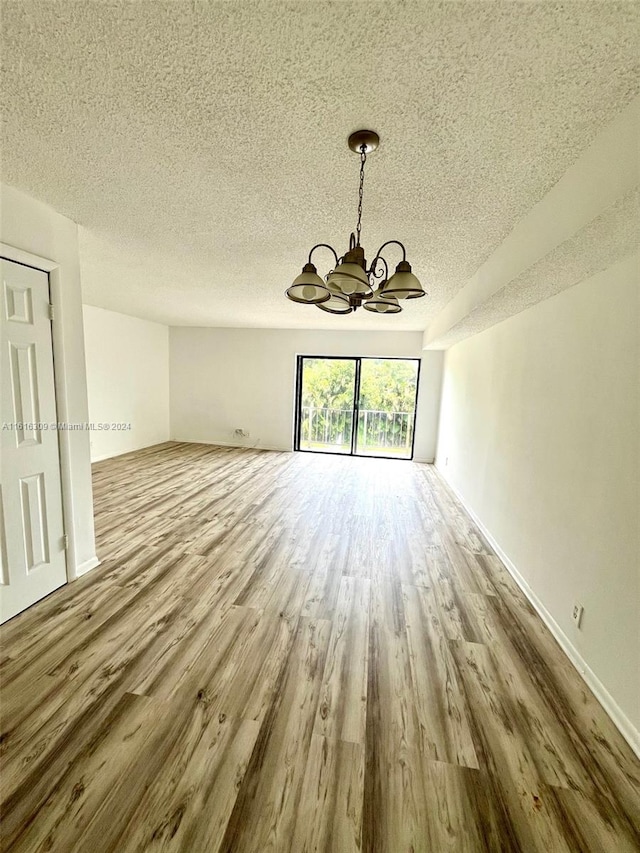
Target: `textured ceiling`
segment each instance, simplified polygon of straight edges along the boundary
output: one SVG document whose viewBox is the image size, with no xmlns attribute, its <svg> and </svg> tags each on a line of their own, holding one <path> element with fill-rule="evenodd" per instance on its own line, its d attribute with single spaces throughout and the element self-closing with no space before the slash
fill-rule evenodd
<svg viewBox="0 0 640 853">
<path fill-rule="evenodd" d="M 172 324 L 290 327 L 424 329 L 537 200 L 549 190 L 596 134 L 638 91 L 640 4 L 628 2 L 275 2 L 20 2 L 3 2 L 3 180 L 25 190 L 81 224 L 81 257 L 85 302 Z M 339 318 L 285 300 L 282 293 L 301 267 L 313 242 L 331 242 L 342 252 L 355 222 L 358 159 L 346 149 L 346 135 L 361 126 L 371 126 L 382 135 L 382 147 L 369 158 L 362 238 L 369 257 L 383 240 L 397 238 L 406 242 L 409 258 L 431 296 L 410 303 L 399 316 L 379 318 L 365 312 Z"/>
<path fill-rule="evenodd" d="M 441 335 L 429 348 L 445 349 L 502 321 L 593 276 L 638 251 L 638 224 L 640 220 L 640 193 L 636 190 L 622 198 L 584 227 L 483 302 L 473 307 L 464 318 Z"/>
</svg>

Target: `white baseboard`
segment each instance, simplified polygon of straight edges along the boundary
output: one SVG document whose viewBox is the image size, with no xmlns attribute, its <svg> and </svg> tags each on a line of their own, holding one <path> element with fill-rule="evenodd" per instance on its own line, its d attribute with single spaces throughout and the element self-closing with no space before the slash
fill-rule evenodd
<svg viewBox="0 0 640 853">
<path fill-rule="evenodd" d="M 264 450 L 280 452 L 292 452 L 292 447 L 280 447 L 265 445 L 260 443 L 256 444 L 247 443 L 241 444 L 227 441 L 217 440 L 204 441 L 187 439 L 174 438 L 170 440 L 179 443 L 186 443 L 203 444 L 213 446 L 233 447 L 249 449 Z"/>
<path fill-rule="evenodd" d="M 451 483 L 437 463 L 434 467 L 488 541 L 496 553 L 578 672 L 636 755 L 640 758 L 640 733 L 627 716 L 578 651 L 539 598 L 478 516 L 467 504 L 456 488 Z"/>
<path fill-rule="evenodd" d="M 132 453 L 159 445 L 168 443 L 172 439 L 164 439 L 160 441 L 155 441 L 150 444 L 146 444 L 132 448 L 107 453 L 96 456 L 91 456 L 91 464 L 106 460 L 107 459 L 114 458 Z"/>
<path fill-rule="evenodd" d="M 101 562 L 97 556 L 94 556 L 76 566 L 76 570 L 75 574 L 77 578 L 85 574 L 100 565 L 100 561 Z"/>
<path fill-rule="evenodd" d="M 224 440 L 210 440 L 206 441 L 202 440 L 175 438 L 170 438 L 168 442 L 183 443 L 204 444 L 210 446 L 232 447 L 290 453 L 294 451 L 291 446 L 286 447 L 278 446 L 264 445 L 260 443 L 256 445 L 249 442 L 243 444 Z M 125 453 L 132 453 L 137 451 L 129 450 L 119 454 L 108 454 L 93 458 L 91 463 L 102 461 L 108 458 L 113 458 L 117 455 L 125 455 Z M 422 464 L 433 464 L 435 459 L 431 458 L 415 458 L 411 461 Z"/>
<path fill-rule="evenodd" d="M 106 454 L 102 454 L 91 458 L 91 464 L 98 462 L 111 458 L 113 458 L 119 455 L 124 455 L 119 453 L 110 453 Z M 133 452 L 131 451 L 124 451 L 127 452 Z"/>
</svg>

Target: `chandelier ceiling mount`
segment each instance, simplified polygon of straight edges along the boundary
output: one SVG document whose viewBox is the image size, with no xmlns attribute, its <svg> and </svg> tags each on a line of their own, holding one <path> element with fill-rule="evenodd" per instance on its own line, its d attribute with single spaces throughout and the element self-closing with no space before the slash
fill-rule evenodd
<svg viewBox="0 0 640 853">
<path fill-rule="evenodd" d="M 323 311 L 336 314 L 349 314 L 361 306 L 374 313 L 399 313 L 402 309 L 399 301 L 422 297 L 427 295 L 406 258 L 405 246 L 397 240 L 388 240 L 378 250 L 371 264 L 367 267 L 364 250 L 360 242 L 365 168 L 367 155 L 378 148 L 380 140 L 378 134 L 371 130 L 359 130 L 349 136 L 348 147 L 360 156 L 360 169 L 357 220 L 356 230 L 350 234 L 349 249 L 341 258 L 329 244 L 316 244 L 311 250 L 306 264 L 286 292 L 288 298 L 301 304 L 315 305 Z M 333 255 L 335 265 L 323 279 L 318 275 L 316 266 L 312 263 L 312 256 L 317 249 L 328 249 Z M 397 265 L 393 274 L 389 277 L 389 266 L 381 252 L 391 245 L 399 246 L 402 251 L 402 259 Z"/>
<path fill-rule="evenodd" d="M 380 140 L 379 136 L 375 131 L 369 130 L 360 130 L 351 134 L 348 139 L 348 147 L 355 153 L 360 154 L 364 144 L 364 153 L 368 154 L 376 150 L 379 146 Z"/>
</svg>

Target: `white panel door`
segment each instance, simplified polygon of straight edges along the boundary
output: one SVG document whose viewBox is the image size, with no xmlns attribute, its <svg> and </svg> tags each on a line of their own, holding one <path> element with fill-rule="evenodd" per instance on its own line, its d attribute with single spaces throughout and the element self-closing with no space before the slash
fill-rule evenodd
<svg viewBox="0 0 640 853">
<path fill-rule="evenodd" d="M 0 259 L 2 309 L 0 327 L 1 417 L 0 476 L 0 623 L 5 621 L 67 582 L 59 454 L 53 364 L 48 275 L 44 272 Z"/>
</svg>

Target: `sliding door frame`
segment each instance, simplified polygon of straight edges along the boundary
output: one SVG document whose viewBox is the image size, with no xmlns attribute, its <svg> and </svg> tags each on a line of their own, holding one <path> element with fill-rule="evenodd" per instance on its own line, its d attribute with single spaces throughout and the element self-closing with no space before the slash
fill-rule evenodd
<svg viewBox="0 0 640 853">
<path fill-rule="evenodd" d="M 296 356 L 296 371 L 294 413 L 294 451 L 308 453 L 382 459 L 392 459 L 404 461 L 413 461 L 414 454 L 421 362 L 421 358 L 411 357 L 355 356 L 305 354 Z M 414 402 L 414 415 L 411 446 L 411 455 L 407 457 L 387 456 L 361 453 L 357 452 L 357 440 L 361 378 L 361 367 L 364 360 L 412 361 L 417 363 L 416 384 Z M 312 359 L 350 361 L 355 361 L 354 398 L 350 449 L 348 453 L 326 450 L 319 451 L 301 448 L 301 422 L 303 371 L 305 359 Z"/>
</svg>

